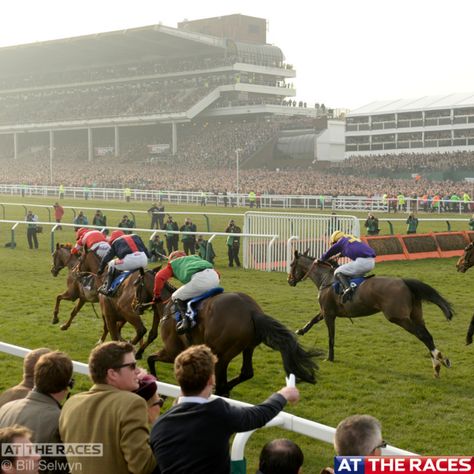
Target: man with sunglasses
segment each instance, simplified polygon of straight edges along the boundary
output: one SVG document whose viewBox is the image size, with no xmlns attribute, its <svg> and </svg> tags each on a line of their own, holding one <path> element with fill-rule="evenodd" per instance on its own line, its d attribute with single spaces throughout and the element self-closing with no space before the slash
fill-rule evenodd
<svg viewBox="0 0 474 474">
<path fill-rule="evenodd" d="M 139 388 L 140 371 L 137 367 L 133 345 L 125 342 L 112 341 L 98 346 L 92 350 L 89 359 L 89 368 L 90 376 L 94 384 L 89 391 L 78 394 L 70 398 L 64 405 L 59 422 L 61 436 L 64 443 L 101 443 L 103 451 L 101 457 L 90 457 L 74 455 L 67 455 L 71 468 L 71 474 L 74 474 L 76 465 L 82 468 L 76 472 L 87 473 L 112 473 L 117 474 L 140 473 L 145 474 L 153 472 L 156 464 L 149 443 L 149 433 L 147 415 L 147 405 L 144 399 L 132 392 Z"/>
</svg>

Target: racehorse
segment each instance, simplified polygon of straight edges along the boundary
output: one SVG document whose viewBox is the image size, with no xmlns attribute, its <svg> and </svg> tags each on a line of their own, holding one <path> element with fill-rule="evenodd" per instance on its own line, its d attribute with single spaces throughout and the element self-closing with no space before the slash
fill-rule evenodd
<svg viewBox="0 0 474 474">
<path fill-rule="evenodd" d="M 288 283 L 292 286 L 309 277 L 317 287 L 319 291 L 320 312 L 302 328 L 297 331 L 298 335 L 303 335 L 316 323 L 324 319 L 327 326 L 329 338 L 329 349 L 328 360 L 334 362 L 335 318 L 340 317 L 351 318 L 367 316 L 382 312 L 389 321 L 400 326 L 423 342 L 429 350 L 435 377 L 439 377 L 441 363 L 449 368 L 451 364 L 435 346 L 432 336 L 425 326 L 422 310 L 422 301 L 428 301 L 438 306 L 449 321 L 453 315 L 453 310 L 450 303 L 443 298 L 435 289 L 418 280 L 382 277 L 372 277 L 365 280 L 357 289 L 351 301 L 342 304 L 333 288 L 335 264 L 316 260 L 308 255 L 308 250 L 303 255 L 295 251 L 288 278 Z"/>
<path fill-rule="evenodd" d="M 98 296 L 104 323 L 103 333 L 99 342 L 103 342 L 110 331 L 112 340 L 122 340 L 120 332 L 124 324 L 128 322 L 133 325 L 136 331 L 136 337 L 130 342 L 134 345 L 138 343 L 146 333 L 146 329 L 139 314 L 136 309 L 132 304 L 134 299 L 135 291 L 133 283 L 137 280 L 138 271 L 136 271 L 125 280 L 120 286 L 116 294 L 112 297 L 107 296 L 100 294 Z M 103 277 L 97 275 L 98 270 L 100 263 L 100 257 L 93 251 L 89 250 L 84 253 L 78 264 L 78 271 L 81 275 L 88 276 L 92 276 L 93 286 L 97 289 L 103 282 Z"/>
<path fill-rule="evenodd" d="M 56 324 L 60 321 L 58 317 L 60 302 L 63 300 L 69 300 L 73 302 L 78 300 L 73 309 L 67 322 L 60 326 L 60 330 L 67 330 L 70 326 L 74 318 L 86 302 L 97 303 L 99 300 L 96 292 L 84 288 L 77 275 L 73 270 L 78 263 L 78 257 L 70 252 L 72 248 L 71 244 L 61 244 L 57 243 L 56 248 L 53 254 L 53 264 L 51 270 L 52 275 L 56 277 L 63 268 L 67 267 L 70 270 L 67 278 L 67 290 L 56 297 L 56 302 L 53 314 L 52 324 Z M 92 305 L 94 310 L 95 313 L 95 306 Z"/>
<path fill-rule="evenodd" d="M 164 347 L 147 359 L 150 372 L 156 376 L 155 365 L 156 361 L 173 363 L 176 356 L 190 345 L 197 344 L 207 344 L 218 357 L 216 368 L 216 395 L 228 396 L 235 386 L 252 378 L 254 373 L 252 361 L 254 349 L 262 342 L 269 347 L 281 353 L 284 368 L 287 374 L 292 373 L 300 380 L 315 384 L 317 366 L 313 358 L 322 354 L 319 350 L 305 351 L 299 344 L 295 336 L 280 322 L 265 314 L 256 302 L 249 296 L 243 293 L 222 293 L 211 297 L 203 301 L 200 307 L 197 319 L 198 323 L 187 335 L 177 335 L 173 308 L 174 304 L 170 299 L 175 289 L 167 282 L 162 291 L 161 298 L 154 306 L 155 315 L 153 327 L 150 331 L 148 341 L 157 335 L 158 321 L 162 323 L 160 332 Z M 135 307 L 140 308 L 150 304 L 153 294 L 154 271 L 146 271 L 136 286 Z M 231 380 L 227 381 L 227 371 L 229 362 L 242 352 L 243 360 L 240 374 Z"/>
<path fill-rule="evenodd" d="M 465 273 L 468 269 L 474 265 L 474 242 L 472 242 L 467 246 L 465 247 L 464 252 L 457 262 L 456 266 L 458 272 Z M 473 315 L 469 325 L 468 330 L 466 337 L 466 344 L 468 345 L 473 342 L 474 328 L 474 315 Z"/>
</svg>

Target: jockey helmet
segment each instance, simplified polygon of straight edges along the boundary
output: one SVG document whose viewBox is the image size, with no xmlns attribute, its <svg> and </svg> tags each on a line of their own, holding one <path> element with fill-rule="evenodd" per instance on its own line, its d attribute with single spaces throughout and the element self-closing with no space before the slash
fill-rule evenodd
<svg viewBox="0 0 474 474">
<path fill-rule="evenodd" d="M 110 244 L 114 242 L 114 241 L 120 237 L 121 237 L 125 235 L 123 231 L 119 230 L 114 230 L 111 234 L 109 238 L 109 242 Z"/>
<path fill-rule="evenodd" d="M 77 240 L 81 239 L 84 235 L 84 234 L 88 232 L 89 229 L 85 228 L 81 228 L 77 230 L 76 235 L 76 240 Z"/>
<path fill-rule="evenodd" d="M 170 261 L 174 260 L 178 258 L 185 257 L 186 255 L 186 253 L 184 251 L 180 250 L 176 251 L 174 251 L 169 255 L 168 260 Z"/>
<path fill-rule="evenodd" d="M 336 231 L 334 231 L 331 236 L 330 239 L 331 244 L 338 242 L 339 240 L 345 236 L 345 235 L 342 231 L 338 230 Z"/>
</svg>

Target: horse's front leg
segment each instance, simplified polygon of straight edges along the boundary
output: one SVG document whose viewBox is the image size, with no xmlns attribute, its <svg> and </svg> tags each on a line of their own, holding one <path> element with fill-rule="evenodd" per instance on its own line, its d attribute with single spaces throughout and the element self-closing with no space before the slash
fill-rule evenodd
<svg viewBox="0 0 474 474">
<path fill-rule="evenodd" d="M 65 331 L 66 330 L 70 327 L 75 317 L 79 312 L 84 305 L 86 301 L 84 299 L 80 298 L 79 299 L 69 317 L 68 321 L 60 326 L 60 329 Z"/>
<path fill-rule="evenodd" d="M 313 326 L 314 325 L 324 319 L 324 316 L 320 313 L 319 313 L 314 317 L 304 326 L 296 331 L 297 336 L 298 335 L 303 335 L 307 333 Z"/>
<path fill-rule="evenodd" d="M 327 327 L 328 331 L 329 343 L 329 349 L 328 356 L 327 360 L 333 362 L 334 360 L 334 354 L 335 332 L 335 316 L 331 316 L 325 315 L 325 320 Z"/>
</svg>

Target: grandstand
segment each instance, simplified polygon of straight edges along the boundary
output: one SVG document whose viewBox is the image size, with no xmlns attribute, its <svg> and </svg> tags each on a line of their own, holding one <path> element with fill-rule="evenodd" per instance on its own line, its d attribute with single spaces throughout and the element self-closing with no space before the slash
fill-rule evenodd
<svg viewBox="0 0 474 474">
<path fill-rule="evenodd" d="M 413 99 L 374 102 L 353 111 L 347 115 L 346 124 L 346 144 L 345 151 L 346 157 L 351 156 L 392 155 L 404 153 L 425 154 L 459 152 L 474 152 L 474 93 L 458 93 L 456 94 L 424 97 Z"/>
<path fill-rule="evenodd" d="M 266 166 L 270 170 L 283 166 L 311 165 L 314 161 L 331 159 L 332 155 L 343 156 L 343 135 L 328 132 L 327 110 L 323 106 L 311 107 L 293 100 L 296 93 L 292 82 L 297 72 L 286 62 L 281 49 L 266 42 L 266 20 L 242 15 L 222 17 L 180 23 L 177 28 L 158 25 L 9 47 L 0 49 L 0 159 L 32 161 L 40 166 L 52 166 L 53 160 L 74 163 L 122 161 L 158 163 L 162 165 L 191 164 L 209 167 L 230 167 L 236 160 L 235 150 L 240 150 L 241 168 Z M 342 122 L 329 121 L 340 130 Z M 56 181 L 50 172 L 51 185 Z"/>
</svg>

